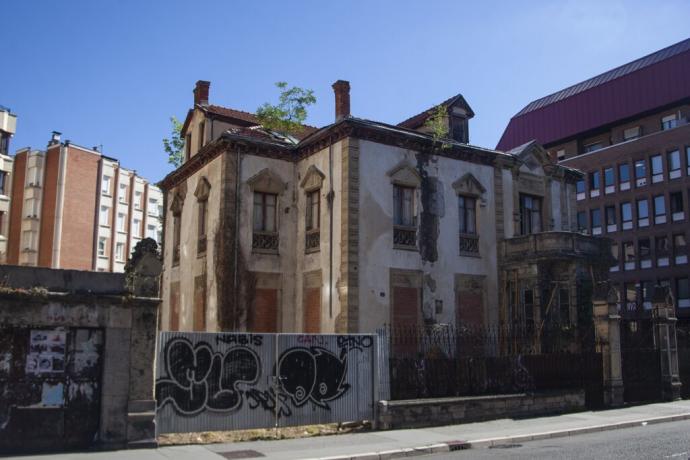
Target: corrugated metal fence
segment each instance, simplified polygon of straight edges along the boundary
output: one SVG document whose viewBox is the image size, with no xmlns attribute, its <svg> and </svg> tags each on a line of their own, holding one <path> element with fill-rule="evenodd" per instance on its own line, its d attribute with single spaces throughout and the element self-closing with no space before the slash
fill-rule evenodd
<svg viewBox="0 0 690 460">
<path fill-rule="evenodd" d="M 211 333 L 181 332 L 161 332 L 157 357 L 156 389 L 158 433 L 216 431 L 315 424 L 374 419 L 375 398 L 384 396 L 385 391 L 377 390 L 379 383 L 377 352 L 380 346 L 376 335 Z"/>
</svg>

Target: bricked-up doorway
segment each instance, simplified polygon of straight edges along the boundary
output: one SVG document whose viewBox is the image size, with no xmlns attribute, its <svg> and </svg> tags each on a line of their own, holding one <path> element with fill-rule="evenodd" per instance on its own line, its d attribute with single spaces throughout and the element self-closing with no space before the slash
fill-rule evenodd
<svg viewBox="0 0 690 460">
<path fill-rule="evenodd" d="M 251 307 L 247 313 L 247 319 L 248 331 L 260 333 L 274 333 L 279 331 L 279 318 L 281 293 L 280 289 L 281 285 L 281 281 L 280 274 L 274 273 L 265 273 L 255 272 L 253 275 L 255 283 Z"/>
<path fill-rule="evenodd" d="M 315 271 L 304 274 L 303 304 L 303 331 L 306 333 L 321 333 L 321 319 L 322 301 L 321 297 L 322 290 L 321 271 Z"/>
<path fill-rule="evenodd" d="M 392 269 L 390 275 L 391 289 L 390 322 L 393 329 L 403 330 L 407 328 L 416 328 L 422 324 L 421 306 L 422 302 L 421 272 L 402 270 L 398 270 Z M 415 353 L 418 346 L 418 342 L 416 336 L 412 335 L 403 341 L 392 343 L 391 353 Z"/>
<path fill-rule="evenodd" d="M 273 289 L 257 288 L 255 291 L 253 307 L 250 312 L 249 330 L 253 332 L 272 333 L 277 331 L 278 289 Z"/>
<path fill-rule="evenodd" d="M 485 322 L 484 297 L 484 276 L 462 275 L 456 275 L 455 283 L 456 307 L 456 326 L 460 327 L 464 326 L 473 329 L 477 329 L 483 327 Z"/>
<path fill-rule="evenodd" d="M 193 306 L 194 310 L 194 331 L 206 331 L 206 275 L 201 275 L 194 278 L 194 302 Z"/>
</svg>

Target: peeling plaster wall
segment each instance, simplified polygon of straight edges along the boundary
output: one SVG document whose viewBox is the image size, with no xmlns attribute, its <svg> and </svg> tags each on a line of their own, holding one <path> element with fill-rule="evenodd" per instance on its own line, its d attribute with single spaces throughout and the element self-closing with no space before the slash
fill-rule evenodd
<svg viewBox="0 0 690 460">
<path fill-rule="evenodd" d="M 512 172 L 508 169 L 502 169 L 503 189 L 503 198 L 505 238 L 510 238 L 516 235 L 516 222 L 515 218 L 516 214 L 519 210 L 516 207 L 514 201 L 514 184 Z"/>
<path fill-rule="evenodd" d="M 390 269 L 419 270 L 423 277 L 423 317 L 432 317 L 438 323 L 455 323 L 455 274 L 486 275 L 488 322 L 497 319 L 498 289 L 497 278 L 493 167 L 436 156 L 424 159 L 416 152 L 366 141 L 360 141 L 360 323 L 360 332 L 370 332 L 390 321 Z M 421 190 L 417 189 L 418 216 L 423 212 L 430 213 L 437 222 L 437 233 L 429 235 L 424 231 L 435 232 L 436 222 L 423 231 L 420 226 L 418 239 L 428 239 L 428 244 L 435 244 L 437 258 L 434 262 L 422 260 L 421 252 L 393 249 L 393 186 L 387 173 L 404 161 L 422 170 L 420 175 L 433 185 L 423 203 Z M 486 189 L 484 197 L 486 206 L 478 205 L 477 221 L 480 257 L 459 256 L 457 194 L 451 185 L 469 171 Z M 443 301 L 443 311 L 439 316 L 434 313 L 435 300 Z M 428 186 L 422 180 L 422 187 Z"/>
<path fill-rule="evenodd" d="M 176 193 L 181 190 L 180 186 L 168 192 L 165 224 L 166 248 L 164 255 L 164 264 L 166 268 L 162 273 L 163 305 L 161 312 L 161 329 L 166 330 L 170 329 L 170 282 L 180 282 L 180 330 L 192 330 L 194 314 L 193 309 L 194 278 L 205 273 L 213 272 L 214 253 L 215 249 L 213 242 L 220 223 L 220 211 L 222 169 L 221 164 L 222 157 L 218 156 L 193 175 L 187 179 L 185 197 L 181 217 L 180 265 L 173 266 L 172 257 L 173 216 L 170 206 Z M 205 257 L 197 257 L 198 223 L 198 212 L 197 199 L 194 194 L 199 181 L 204 176 L 211 185 L 207 209 L 207 241 Z M 217 315 L 216 280 L 215 276 L 207 276 L 207 303 L 206 320 L 207 330 L 212 331 L 217 327 Z"/>
<path fill-rule="evenodd" d="M 246 269 L 251 272 L 268 273 L 277 273 L 281 275 L 281 291 L 279 297 L 282 304 L 278 306 L 278 311 L 282 313 L 279 318 L 278 325 L 278 330 L 289 330 L 293 327 L 295 288 L 296 284 L 295 275 L 295 259 L 297 214 L 294 163 L 285 161 L 251 155 L 242 155 L 241 159 L 240 214 L 239 226 L 240 241 L 239 245 L 243 258 L 247 263 Z M 253 207 L 253 192 L 247 181 L 267 168 L 273 174 L 279 177 L 286 186 L 278 196 L 276 217 L 279 236 L 279 245 L 278 254 L 261 254 L 252 251 Z"/>
<path fill-rule="evenodd" d="M 284 331 L 296 332 L 303 330 L 304 306 L 303 290 L 305 274 L 321 269 L 322 288 L 321 301 L 321 331 L 326 333 L 335 331 L 335 320 L 340 310 L 340 300 L 338 295 L 337 286 L 340 275 L 341 254 L 340 249 L 341 234 L 342 170 L 340 161 L 342 142 L 338 142 L 332 145 L 332 163 L 329 169 L 329 148 L 322 150 L 297 163 L 295 182 L 297 186 L 297 206 L 294 213 L 298 213 L 296 231 L 295 253 L 296 263 L 295 284 L 296 290 L 292 328 Z M 320 248 L 318 252 L 305 253 L 305 230 L 306 192 L 300 185 L 311 166 L 315 167 L 325 176 L 322 183 L 320 194 Z M 331 211 L 333 215 L 333 232 L 332 265 L 329 248 L 330 228 L 330 215 Z M 332 209 L 329 208 L 327 196 L 332 184 L 334 195 Z M 331 297 L 332 311 L 329 311 L 329 293 Z M 329 272 L 332 268 L 333 273 L 329 280 Z"/>
</svg>

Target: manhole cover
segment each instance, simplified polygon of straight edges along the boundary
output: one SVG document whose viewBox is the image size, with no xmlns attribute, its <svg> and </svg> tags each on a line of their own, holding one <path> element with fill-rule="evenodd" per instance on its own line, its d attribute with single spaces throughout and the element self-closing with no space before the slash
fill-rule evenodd
<svg viewBox="0 0 690 460">
<path fill-rule="evenodd" d="M 265 455 L 259 452 L 252 450 L 237 450 L 239 451 L 218 452 L 217 454 L 227 459 L 245 459 L 252 458 L 265 457 Z"/>
<path fill-rule="evenodd" d="M 499 445 L 495 445 L 489 446 L 490 449 L 499 448 L 501 449 L 518 448 L 523 446 L 520 444 L 497 444 Z"/>
</svg>

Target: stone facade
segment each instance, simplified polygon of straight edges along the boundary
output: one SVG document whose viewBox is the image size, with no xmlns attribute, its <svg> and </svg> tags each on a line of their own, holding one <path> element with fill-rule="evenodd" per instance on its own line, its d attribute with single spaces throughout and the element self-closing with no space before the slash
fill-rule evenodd
<svg viewBox="0 0 690 460">
<path fill-rule="evenodd" d="M 424 122 L 433 109 L 396 126 L 342 115 L 343 107 L 336 108 L 339 121 L 294 141 L 255 125 L 247 128 L 246 113 L 226 110 L 239 118 L 223 118 L 229 128 L 198 148 L 192 146 L 187 162 L 160 182 L 166 196 L 162 329 L 189 330 L 251 330 L 263 332 L 370 332 L 383 325 L 401 321 L 418 324 L 457 323 L 459 307 L 468 311 L 467 318 L 479 325 L 495 324 L 501 319 L 499 305 L 502 300 L 499 243 L 522 233 L 567 232 L 574 230 L 574 183 L 581 176 L 576 171 L 554 165 L 542 149 L 531 145 L 509 153 L 475 147 L 454 139 L 466 139 L 471 109 L 460 95 L 443 104 L 448 113 L 449 138 L 440 141 L 429 134 Z M 208 128 L 213 107 L 196 102 L 185 123 L 186 134 L 198 132 L 200 122 Z M 535 224 L 527 230 L 521 228 L 524 196 L 539 204 L 529 217 Z M 205 272 L 205 302 L 195 301 L 195 279 Z M 194 195 L 201 180 L 208 184 L 208 195 L 203 202 Z M 203 322 L 197 320 L 196 304 L 204 305 Z M 197 250 L 201 240 L 209 242 L 203 252 Z M 262 314 L 276 315 L 269 320 L 256 320 Z"/>
<path fill-rule="evenodd" d="M 380 401 L 378 405 L 377 429 L 400 429 L 447 425 L 475 422 L 502 418 L 531 417 L 581 411 L 585 409 L 585 392 L 581 390 L 563 390 L 537 393 L 468 397 L 461 397 L 398 401 Z"/>
</svg>

